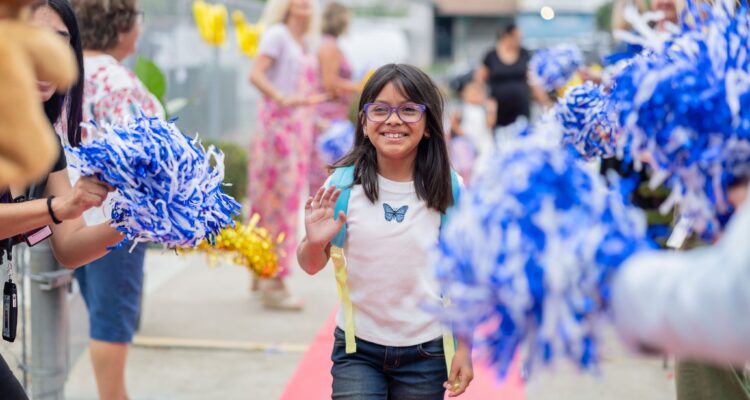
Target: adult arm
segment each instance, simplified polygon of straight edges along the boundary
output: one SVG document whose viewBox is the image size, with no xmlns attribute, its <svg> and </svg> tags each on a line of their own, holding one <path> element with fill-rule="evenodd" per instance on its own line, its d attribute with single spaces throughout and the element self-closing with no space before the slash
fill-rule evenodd
<svg viewBox="0 0 750 400">
<path fill-rule="evenodd" d="M 100 206 L 112 188 L 92 177 L 85 177 L 78 180 L 73 188 L 70 184 L 67 169 L 50 174 L 47 186 L 47 194 L 56 196 L 53 202 L 53 209 L 58 218 L 64 218 L 64 222 L 58 225 L 51 225 L 53 232 L 51 239 L 52 249 L 58 262 L 65 267 L 73 269 L 86 264 L 103 256 L 108 252 L 107 248 L 115 245 L 124 239 L 123 235 L 108 225 L 108 222 L 90 226 L 86 225 L 81 215 L 88 205 Z M 78 199 L 85 199 L 88 195 L 91 200 L 81 205 L 77 204 Z M 91 195 L 95 192 L 96 199 Z M 54 204 L 59 199 L 59 204 Z"/>
<path fill-rule="evenodd" d="M 320 47 L 318 53 L 318 58 L 321 74 L 322 85 L 327 94 L 330 99 L 334 99 L 343 94 L 358 92 L 360 88 L 358 84 L 350 80 L 342 78 L 339 74 L 342 61 L 342 55 L 335 42 L 331 40 L 323 43 Z"/>
<path fill-rule="evenodd" d="M 474 81 L 486 86 L 488 83 L 490 73 L 490 69 L 489 69 L 491 53 L 485 55 L 481 65 L 480 64 L 477 68 L 474 75 Z M 497 116 L 497 107 L 498 107 L 496 99 L 492 98 L 488 98 L 485 106 L 487 111 L 487 125 L 491 128 L 495 127 Z"/>
<path fill-rule="evenodd" d="M 484 64 L 478 66 L 475 72 L 474 76 L 474 80 L 479 83 L 483 84 L 487 84 L 487 81 L 489 77 L 489 71 L 488 67 Z"/>
<path fill-rule="evenodd" d="M 530 77 L 528 77 L 529 86 L 531 90 L 532 96 L 533 99 L 544 107 L 549 107 L 553 105 L 553 101 L 543 88 Z"/>
<path fill-rule="evenodd" d="M 553 102 L 547 92 L 542 86 L 538 80 L 531 73 L 528 68 L 528 63 L 530 62 L 531 56 L 529 52 L 525 49 L 521 49 L 521 53 L 520 57 L 524 59 L 527 66 L 526 80 L 530 88 L 532 99 L 546 108 L 552 106 Z"/>
<path fill-rule="evenodd" d="M 111 188 L 107 185 L 93 178 L 88 178 L 76 185 L 76 191 L 71 190 L 70 184 L 67 178 L 67 168 L 49 175 L 45 199 L 37 199 L 18 203 L 0 204 L 0 239 L 5 239 L 47 225 L 55 225 L 48 210 L 46 196 L 50 194 L 56 196 L 51 203 L 51 207 L 57 219 L 61 221 L 65 221 L 78 218 L 86 209 L 100 205 Z M 50 186 L 60 186 L 59 180 L 61 176 L 66 180 L 68 190 L 50 190 Z"/>
<path fill-rule="evenodd" d="M 294 106 L 306 104 L 307 100 L 303 96 L 285 94 L 272 83 L 269 77 L 269 72 L 274 65 L 283 55 L 288 41 L 284 27 L 279 25 L 271 27 L 266 31 L 261 39 L 259 46 L 258 54 L 252 64 L 249 78 L 250 82 L 264 95 L 283 107 Z M 296 79 L 296 77 L 285 77 L 285 79 Z"/>
<path fill-rule="evenodd" d="M 264 95 L 277 102 L 281 102 L 283 98 L 283 94 L 274 87 L 267 75 L 268 71 L 274 64 L 274 59 L 267 55 L 258 55 L 254 61 L 253 61 L 250 73 L 250 82 Z"/>
<path fill-rule="evenodd" d="M 258 55 L 252 64 L 250 75 L 250 82 L 264 95 L 268 97 L 281 106 L 286 107 L 302 105 L 306 104 L 307 100 L 301 96 L 297 95 L 285 95 L 274 86 L 268 77 L 268 70 L 273 66 L 274 60 L 270 56 L 264 55 Z"/>
<path fill-rule="evenodd" d="M 746 317 L 750 306 L 750 248 L 746 239 L 750 236 L 750 199 L 746 199 L 742 207 L 733 218 L 722 238 L 715 246 L 684 252 L 656 252 L 635 256 L 625 264 L 614 279 L 612 305 L 617 328 L 624 341 L 631 347 L 636 348 L 660 350 L 678 357 L 727 364 L 740 364 L 750 361 L 750 320 Z"/>
<path fill-rule="evenodd" d="M 122 235 L 114 229 L 104 225 L 85 227 L 81 216 L 84 211 L 94 207 L 100 206 L 112 188 L 106 184 L 94 178 L 90 177 L 80 179 L 73 188 L 70 185 L 66 169 L 49 174 L 45 196 L 54 195 L 51 206 L 56 218 L 63 223 L 55 224 L 48 210 L 46 198 L 15 204 L 0 204 L 0 238 L 8 238 L 47 225 L 51 227 L 53 234 L 50 239 L 56 259 L 66 268 L 77 268 L 106 254 L 106 247 L 115 245 L 122 240 Z"/>
<path fill-rule="evenodd" d="M 0 240 L 6 239 L 25 232 L 47 225 L 53 224 L 46 205 L 46 198 L 18 203 L 0 204 Z M 60 199 L 53 199 L 53 210 L 59 203 Z"/>
</svg>

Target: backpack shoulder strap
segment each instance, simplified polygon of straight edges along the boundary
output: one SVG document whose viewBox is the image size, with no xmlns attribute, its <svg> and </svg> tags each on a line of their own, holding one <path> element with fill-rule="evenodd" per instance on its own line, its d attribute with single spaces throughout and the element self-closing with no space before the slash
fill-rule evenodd
<svg viewBox="0 0 750 400">
<path fill-rule="evenodd" d="M 340 212 L 343 212 L 346 216 L 348 209 L 348 203 L 350 196 L 351 189 L 354 179 L 354 166 L 352 165 L 335 169 L 329 183 L 342 191 L 336 203 L 334 211 L 334 218 L 337 218 Z M 340 248 L 344 247 L 346 236 L 347 225 L 345 223 L 341 230 L 331 243 L 332 245 Z"/>
<path fill-rule="evenodd" d="M 345 350 L 348 355 L 356 352 L 356 342 L 353 312 L 354 307 L 350 297 L 346 259 L 343 252 L 346 236 L 347 225 L 345 223 L 338 234 L 331 242 L 331 259 L 333 263 L 339 296 L 341 301 L 344 319 L 345 345 Z M 354 179 L 354 166 L 339 167 L 334 171 L 329 184 L 341 190 L 341 193 L 334 208 L 334 218 L 337 218 L 340 212 L 347 213 L 351 189 Z"/>
<path fill-rule="evenodd" d="M 455 170 L 451 167 L 451 186 L 453 198 L 453 205 L 448 208 L 445 213 L 441 215 L 441 228 L 448 222 L 454 209 L 459 203 L 461 192 L 461 186 L 458 175 Z"/>
</svg>

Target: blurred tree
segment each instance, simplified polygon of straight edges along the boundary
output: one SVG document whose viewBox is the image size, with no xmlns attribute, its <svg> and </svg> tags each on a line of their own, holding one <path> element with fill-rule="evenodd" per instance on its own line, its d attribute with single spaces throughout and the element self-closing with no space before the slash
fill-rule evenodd
<svg viewBox="0 0 750 400">
<path fill-rule="evenodd" d="M 596 11 L 596 21 L 597 29 L 601 31 L 611 32 L 612 28 L 612 11 L 614 5 L 612 1 L 602 4 Z"/>
<path fill-rule="evenodd" d="M 214 145 L 220 149 L 224 154 L 225 158 L 224 160 L 225 174 L 224 182 L 233 185 L 223 187 L 225 192 L 236 200 L 241 203 L 245 199 L 248 183 L 248 174 L 247 170 L 248 162 L 248 157 L 247 152 L 244 147 L 233 143 L 225 142 L 218 142 L 210 140 L 201 140 L 204 146 Z"/>
<path fill-rule="evenodd" d="M 152 94 L 159 100 L 163 107 L 165 107 L 166 83 L 166 77 L 159 67 L 152 61 L 142 56 L 139 56 L 135 65 L 135 74 Z"/>
<path fill-rule="evenodd" d="M 218 142 L 202 139 L 204 146 L 214 145 L 224 153 L 225 178 L 223 182 L 233 184 L 224 188 L 225 192 L 240 202 L 244 199 L 247 186 L 247 167 L 248 157 L 244 148 L 232 143 Z M 165 102 L 167 83 L 165 76 L 161 70 L 153 61 L 141 56 L 136 62 L 135 73 L 148 89 L 163 105 L 168 119 L 188 103 L 187 99 L 173 99 Z"/>
</svg>

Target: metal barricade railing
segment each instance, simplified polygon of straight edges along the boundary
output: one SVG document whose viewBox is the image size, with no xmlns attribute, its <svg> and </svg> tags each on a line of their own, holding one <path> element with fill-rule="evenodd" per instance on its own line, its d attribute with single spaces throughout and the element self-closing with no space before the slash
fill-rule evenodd
<svg viewBox="0 0 750 400">
<path fill-rule="evenodd" d="M 3 354 L 13 369 L 32 400 L 53 399 L 64 399 L 64 387 L 70 365 L 68 331 L 69 333 L 69 318 L 67 293 L 73 277 L 73 271 L 61 268 L 53 256 L 49 242 L 43 242 L 31 248 L 19 244 L 15 249 L 18 273 L 17 279 L 20 284 L 19 297 L 19 314 L 18 339 L 14 344 L 3 343 Z"/>
</svg>

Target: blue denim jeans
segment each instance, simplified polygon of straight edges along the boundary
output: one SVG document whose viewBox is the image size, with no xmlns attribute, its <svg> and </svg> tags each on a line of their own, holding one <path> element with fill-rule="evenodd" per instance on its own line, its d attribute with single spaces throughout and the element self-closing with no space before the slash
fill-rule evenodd
<svg viewBox="0 0 750 400">
<path fill-rule="evenodd" d="M 352 354 L 346 354 L 344 332 L 337 327 L 334 334 L 335 339 L 332 355 L 333 366 L 331 371 L 333 378 L 332 399 L 337 400 L 443 400 L 445 392 L 442 385 L 448 379 L 443 348 L 442 337 L 419 345 L 404 347 L 387 347 L 356 338 L 357 352 Z"/>
<path fill-rule="evenodd" d="M 89 313 L 90 338 L 95 340 L 113 343 L 131 343 L 136 328 L 140 311 L 140 304 L 144 275 L 144 259 L 147 246 L 141 243 L 130 253 L 131 243 L 126 243 L 119 248 L 112 251 L 103 257 L 75 271 L 75 275 L 77 279 Z"/>
</svg>

